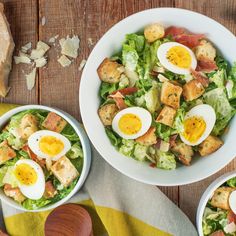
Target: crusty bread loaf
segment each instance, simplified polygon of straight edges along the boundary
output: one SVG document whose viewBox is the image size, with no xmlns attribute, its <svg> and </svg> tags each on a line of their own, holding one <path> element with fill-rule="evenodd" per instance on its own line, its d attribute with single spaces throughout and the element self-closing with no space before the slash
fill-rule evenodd
<svg viewBox="0 0 236 236">
<path fill-rule="evenodd" d="M 2 3 L 0 3 L 0 96 L 5 97 L 9 91 L 8 82 L 9 73 L 10 73 L 12 66 L 12 56 L 15 45 L 11 34 L 10 27 L 6 18 L 4 14 L 4 7 Z"/>
</svg>

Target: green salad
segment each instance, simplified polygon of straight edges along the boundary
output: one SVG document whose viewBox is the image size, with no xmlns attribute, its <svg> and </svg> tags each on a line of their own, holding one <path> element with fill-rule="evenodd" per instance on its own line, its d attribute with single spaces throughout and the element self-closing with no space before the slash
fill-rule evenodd
<svg viewBox="0 0 236 236">
<path fill-rule="evenodd" d="M 162 25 L 156 23 L 145 27 L 143 32 L 127 34 L 122 45 L 122 49 L 111 57 L 103 60 L 97 70 L 101 83 L 99 92 L 100 102 L 98 114 L 105 128 L 106 133 L 113 146 L 122 154 L 140 161 L 148 161 L 151 166 L 167 170 L 175 170 L 178 164 L 190 165 L 195 155 L 206 156 L 218 150 L 223 144 L 222 136 L 235 113 L 236 103 L 236 64 L 230 65 L 220 54 L 212 43 L 202 34 L 193 34 L 186 29 L 173 26 L 165 29 Z"/>
<path fill-rule="evenodd" d="M 233 177 L 226 182 L 221 186 L 215 190 L 213 196 L 209 200 L 205 208 L 202 221 L 203 233 L 206 236 L 225 236 L 223 235 L 230 236 L 236 236 L 236 216 L 231 208 L 231 204 L 230 195 L 232 192 L 236 190 L 236 177 Z"/>
<path fill-rule="evenodd" d="M 72 191 L 80 177 L 83 165 L 83 152 L 79 138 L 76 132 L 70 124 L 61 117 L 55 113 L 37 109 L 23 111 L 11 117 L 9 121 L 0 133 L 0 185 L 5 195 L 13 199 L 27 209 L 32 210 L 38 209 L 53 203 L 57 202 L 65 197 Z"/>
</svg>

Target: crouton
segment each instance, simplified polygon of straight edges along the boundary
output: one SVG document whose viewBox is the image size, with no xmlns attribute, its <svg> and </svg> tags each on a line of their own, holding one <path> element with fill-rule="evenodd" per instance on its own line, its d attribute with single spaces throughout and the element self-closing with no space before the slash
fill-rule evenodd
<svg viewBox="0 0 236 236">
<path fill-rule="evenodd" d="M 183 95 L 185 100 L 187 101 L 191 101 L 198 98 L 203 94 L 205 90 L 203 86 L 200 82 L 195 79 L 192 80 L 186 83 L 183 87 Z"/>
<path fill-rule="evenodd" d="M 100 79 L 105 82 L 110 83 L 117 83 L 121 80 L 120 79 L 122 72 L 121 68 L 123 66 L 118 63 L 107 58 L 105 58 L 98 68 L 97 71 L 98 74 Z"/>
<path fill-rule="evenodd" d="M 99 116 L 103 124 L 103 125 L 108 126 L 112 124 L 112 121 L 114 117 L 118 111 L 119 110 L 117 106 L 115 105 L 117 104 L 107 104 L 99 108 L 98 113 Z"/>
<path fill-rule="evenodd" d="M 4 189 L 3 189 L 6 196 L 13 198 L 14 200 L 20 203 L 21 203 L 26 199 L 24 195 L 23 195 L 18 187 L 12 188 L 13 187 L 9 184 L 5 184 L 4 187 Z"/>
<path fill-rule="evenodd" d="M 52 165 L 51 170 L 52 172 L 59 181 L 65 187 L 69 186 L 73 180 L 79 176 L 79 173 L 75 167 L 71 162 L 66 156 L 63 156 Z"/>
<path fill-rule="evenodd" d="M 37 117 L 31 114 L 27 114 L 21 119 L 20 126 L 20 135 L 22 139 L 27 140 L 28 140 L 29 137 L 38 130 L 38 122 Z"/>
<path fill-rule="evenodd" d="M 231 192 L 235 190 L 235 188 L 229 187 L 218 187 L 220 188 L 216 189 L 214 193 L 212 199 L 211 197 L 210 204 L 214 207 L 215 207 L 223 209 L 228 210 L 230 209 L 229 204 L 229 197 L 231 193 Z"/>
<path fill-rule="evenodd" d="M 185 165 L 189 166 L 192 159 L 192 157 L 194 154 L 192 147 L 182 142 L 177 142 L 177 144 L 176 142 L 172 148 L 172 151 L 178 154 L 177 155 L 177 156 L 180 161 L 181 162 Z"/>
<path fill-rule="evenodd" d="M 180 86 L 174 85 L 172 83 L 165 81 L 162 86 L 161 93 L 161 102 L 175 109 L 178 109 L 180 105 L 180 97 L 182 93 L 182 88 Z"/>
<path fill-rule="evenodd" d="M 147 146 L 152 145 L 156 143 L 157 143 L 157 138 L 155 133 L 156 129 L 155 127 L 150 127 L 148 131 L 143 135 L 137 138 L 135 141 L 143 145 Z"/>
<path fill-rule="evenodd" d="M 164 106 L 160 113 L 159 114 L 156 120 L 156 121 L 166 125 L 172 127 L 176 113 L 176 110 L 168 106 Z"/>
<path fill-rule="evenodd" d="M 16 155 L 16 154 L 14 150 L 8 145 L 7 141 L 3 141 L 0 145 L 0 165 L 1 165 L 7 161 L 17 156 Z"/>
<path fill-rule="evenodd" d="M 163 37 L 164 37 L 165 33 L 164 27 L 161 25 L 157 23 L 153 23 L 155 24 L 151 24 L 145 27 L 144 31 L 144 35 L 146 39 L 149 43 L 151 43 Z"/>
<path fill-rule="evenodd" d="M 57 193 L 57 191 L 54 187 L 51 181 L 47 181 L 45 185 L 45 188 L 44 197 L 47 199 L 54 197 Z"/>
<path fill-rule="evenodd" d="M 220 148 L 223 144 L 223 141 L 221 140 L 217 137 L 210 135 L 199 145 L 199 152 L 201 156 L 205 156 L 210 154 L 214 152 Z"/>
<path fill-rule="evenodd" d="M 210 59 L 208 60 L 214 61 L 214 60 L 216 56 L 216 50 L 211 43 L 203 39 L 203 40 L 200 41 L 200 45 L 195 48 L 195 54 L 197 59 L 199 60 L 203 58 Z"/>
<path fill-rule="evenodd" d="M 66 121 L 61 117 L 55 113 L 54 112 L 50 112 L 47 116 L 42 125 L 45 128 L 52 131 L 59 133 L 64 129 L 67 124 L 67 121 Z"/>
</svg>

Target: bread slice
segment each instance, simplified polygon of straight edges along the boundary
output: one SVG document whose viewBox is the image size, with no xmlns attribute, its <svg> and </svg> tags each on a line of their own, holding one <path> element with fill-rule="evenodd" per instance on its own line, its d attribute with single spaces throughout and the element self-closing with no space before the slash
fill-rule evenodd
<svg viewBox="0 0 236 236">
<path fill-rule="evenodd" d="M 12 66 L 12 56 L 15 45 L 11 34 L 10 27 L 7 20 L 5 15 L 4 14 L 4 7 L 2 3 L 0 3 L 0 96 L 5 97 L 9 91 L 8 82 L 9 73 L 10 73 Z"/>
</svg>

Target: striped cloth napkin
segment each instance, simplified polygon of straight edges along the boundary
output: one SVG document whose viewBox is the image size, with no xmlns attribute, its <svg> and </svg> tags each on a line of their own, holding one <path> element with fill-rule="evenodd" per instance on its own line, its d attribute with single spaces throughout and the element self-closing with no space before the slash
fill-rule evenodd
<svg viewBox="0 0 236 236">
<path fill-rule="evenodd" d="M 195 228 L 183 212 L 166 197 L 156 186 L 152 186 L 140 183 L 125 176 L 118 172 L 105 162 L 94 148 L 93 151 L 92 166 L 88 177 L 83 187 L 69 202 L 81 204 L 88 210 L 92 219 L 94 235 L 129 236 L 167 236 L 171 235 L 182 236 L 198 236 Z M 26 236 L 30 235 L 39 236 L 44 235 L 44 225 L 46 218 L 50 211 L 35 213 L 18 211 L 2 202 L 2 211 L 6 229 L 9 234 L 13 236 Z M 14 105 L 0 104 L 0 115 L 15 107 Z"/>
</svg>

